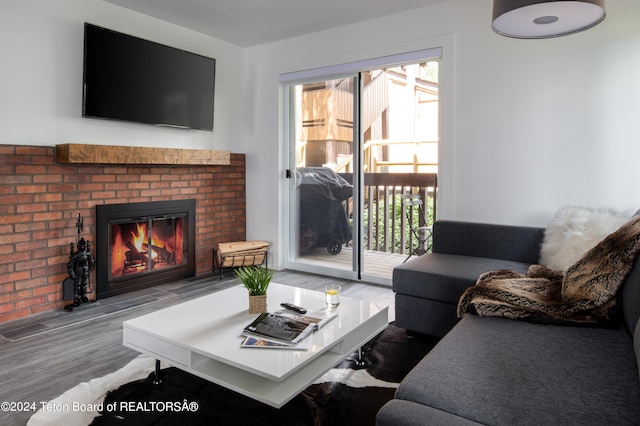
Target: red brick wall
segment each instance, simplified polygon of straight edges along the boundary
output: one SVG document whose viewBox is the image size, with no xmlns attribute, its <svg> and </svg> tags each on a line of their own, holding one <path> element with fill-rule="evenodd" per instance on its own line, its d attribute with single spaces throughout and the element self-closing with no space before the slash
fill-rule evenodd
<svg viewBox="0 0 640 426">
<path fill-rule="evenodd" d="M 95 244 L 95 205 L 100 204 L 127 203 L 184 199 L 191 198 L 196 199 L 196 275 L 208 273 L 212 268 L 211 250 L 217 242 L 245 240 L 246 236 L 245 171 L 245 158 L 243 154 L 231 154 L 231 166 L 142 166 L 64 165 L 55 163 L 54 147 L 0 145 L 0 323 L 42 312 L 62 308 L 62 281 L 68 276 L 66 268 L 69 254 L 69 244 L 77 239 L 76 220 L 80 212 L 84 218 L 84 238 Z M 92 287 L 95 291 L 95 281 L 92 273 Z"/>
</svg>

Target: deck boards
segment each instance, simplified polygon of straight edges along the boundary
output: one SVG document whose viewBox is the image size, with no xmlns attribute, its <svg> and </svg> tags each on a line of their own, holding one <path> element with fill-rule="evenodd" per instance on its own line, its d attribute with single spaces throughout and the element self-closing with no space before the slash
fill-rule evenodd
<svg viewBox="0 0 640 426">
<path fill-rule="evenodd" d="M 387 279 L 390 286 L 391 284 L 392 272 L 394 267 L 403 263 L 408 257 L 408 255 L 378 251 L 366 250 L 364 258 L 364 273 Z M 321 248 L 313 250 L 312 252 L 302 255 L 298 260 L 302 262 L 331 268 L 336 268 L 346 270 L 352 270 L 352 265 L 353 247 L 343 247 L 342 251 L 336 255 L 331 255 L 325 250 Z"/>
</svg>

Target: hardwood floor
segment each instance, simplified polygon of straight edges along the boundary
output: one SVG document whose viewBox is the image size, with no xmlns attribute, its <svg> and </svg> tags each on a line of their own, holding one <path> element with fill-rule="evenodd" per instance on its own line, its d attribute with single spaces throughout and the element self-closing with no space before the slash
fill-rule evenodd
<svg viewBox="0 0 640 426">
<path fill-rule="evenodd" d="M 138 353 L 122 345 L 122 321 L 239 284 L 237 280 L 231 277 L 220 280 L 218 276 L 208 276 L 159 286 L 105 299 L 78 308 L 72 312 L 60 311 L 41 314 L 30 318 L 0 325 L 0 401 L 35 403 L 36 408 L 78 384 L 105 375 L 122 367 L 136 357 Z M 385 306 L 389 306 L 389 321 L 394 321 L 394 296 L 390 288 L 328 277 L 288 271 L 280 271 L 273 277 L 274 282 L 321 291 L 326 283 L 340 283 L 345 296 L 363 299 Z M 34 411 L 6 412 L 0 409 L 0 425 L 24 425 Z"/>
</svg>

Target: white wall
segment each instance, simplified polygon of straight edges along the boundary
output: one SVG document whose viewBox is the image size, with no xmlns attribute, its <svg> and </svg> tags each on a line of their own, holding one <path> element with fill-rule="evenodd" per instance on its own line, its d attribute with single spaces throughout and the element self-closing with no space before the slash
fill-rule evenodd
<svg viewBox="0 0 640 426">
<path fill-rule="evenodd" d="M 286 166 L 281 144 L 278 74 L 429 48 L 445 44 L 441 94 L 443 106 L 442 147 L 439 214 L 441 218 L 511 224 L 546 225 L 557 209 L 567 204 L 620 209 L 640 208 L 640 128 L 640 3 L 635 0 L 609 0 L 607 20 L 589 31 L 566 37 L 546 40 L 515 40 L 496 35 L 490 30 L 491 0 L 452 0 L 446 3 L 345 27 L 249 49 L 247 65 L 248 87 L 246 99 L 248 108 L 246 137 L 248 174 L 248 237 L 277 242 L 288 225 L 284 223 L 281 209 L 286 183 L 283 178 Z M 282 254 L 282 244 L 276 244 L 276 253 Z"/>
<path fill-rule="evenodd" d="M 236 94 L 242 87 L 245 50 L 237 46 L 97 0 L 0 0 L 0 144 L 51 145 L 62 143 L 76 143 L 209 149 L 228 149 L 234 152 L 243 152 L 242 136 L 238 130 L 244 127 L 243 97 Z M 84 21 L 217 59 L 214 123 L 214 132 L 179 129 L 157 128 L 147 125 L 81 118 L 83 37 Z"/>
</svg>

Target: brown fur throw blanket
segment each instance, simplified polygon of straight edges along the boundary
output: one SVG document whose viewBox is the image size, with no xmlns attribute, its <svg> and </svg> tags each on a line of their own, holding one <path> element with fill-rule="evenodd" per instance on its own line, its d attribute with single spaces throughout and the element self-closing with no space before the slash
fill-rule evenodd
<svg viewBox="0 0 640 426">
<path fill-rule="evenodd" d="M 616 304 L 616 293 L 633 266 L 640 249 L 640 216 L 636 216 L 590 250 L 564 273 L 551 270 L 541 265 L 531 265 L 526 275 L 507 270 L 498 270 L 486 272 L 480 276 L 475 286 L 468 288 L 460 298 L 458 306 L 458 317 L 462 318 L 467 313 L 475 313 L 482 316 L 490 316 L 551 322 L 588 324 L 610 321 L 610 313 Z"/>
</svg>

